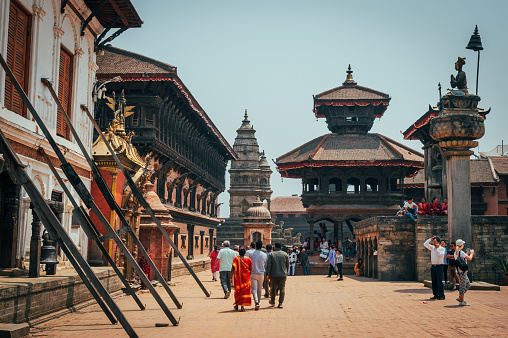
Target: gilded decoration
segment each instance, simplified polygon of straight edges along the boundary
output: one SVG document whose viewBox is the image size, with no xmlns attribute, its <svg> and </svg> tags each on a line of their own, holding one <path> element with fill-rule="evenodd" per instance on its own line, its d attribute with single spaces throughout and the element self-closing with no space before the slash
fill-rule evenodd
<svg viewBox="0 0 508 338">
<path fill-rule="evenodd" d="M 134 172 L 143 167 L 145 163 L 141 158 L 136 148 L 133 146 L 131 141 L 134 134 L 132 131 L 127 134 L 125 130 L 125 118 L 134 113 L 134 106 L 126 106 L 126 101 L 123 90 L 118 100 L 113 92 L 113 98 L 105 96 L 107 106 L 114 111 L 114 119 L 103 134 L 105 138 L 110 144 L 124 167 L 129 171 Z M 99 168 L 114 171 L 118 170 L 116 164 L 106 145 L 100 136 L 94 143 L 92 147 L 92 153 L 95 161 Z"/>
</svg>

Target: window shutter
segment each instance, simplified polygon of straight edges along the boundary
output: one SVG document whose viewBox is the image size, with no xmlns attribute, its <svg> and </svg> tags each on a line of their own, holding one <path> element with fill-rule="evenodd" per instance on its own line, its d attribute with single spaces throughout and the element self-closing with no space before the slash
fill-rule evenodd
<svg viewBox="0 0 508 338">
<path fill-rule="evenodd" d="M 72 73 L 72 56 L 62 48 L 60 52 L 59 73 L 58 93 L 58 97 L 63 107 L 69 116 L 71 116 L 70 107 L 71 100 L 70 100 Z M 62 110 L 58 109 L 57 118 L 57 135 L 68 138 L 69 134 L 68 131 L 68 127 L 64 119 Z"/>
<path fill-rule="evenodd" d="M 10 4 L 7 49 L 7 64 L 11 69 L 15 77 L 26 93 L 27 90 L 27 78 L 28 44 L 30 17 L 21 8 L 11 1 Z M 8 109 L 13 111 L 23 116 L 26 116 L 26 108 L 21 98 L 10 79 L 6 76 L 5 87 L 5 93 L 4 106 Z"/>
</svg>

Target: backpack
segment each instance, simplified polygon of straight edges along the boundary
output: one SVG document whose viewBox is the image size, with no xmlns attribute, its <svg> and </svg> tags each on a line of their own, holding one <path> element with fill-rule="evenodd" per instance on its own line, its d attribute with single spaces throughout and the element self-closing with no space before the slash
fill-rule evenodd
<svg viewBox="0 0 508 338">
<path fill-rule="evenodd" d="M 463 257 L 462 258 L 459 251 L 459 254 L 456 260 L 455 259 L 456 267 L 458 267 L 462 272 L 466 272 L 468 269 L 468 265 Z"/>
</svg>

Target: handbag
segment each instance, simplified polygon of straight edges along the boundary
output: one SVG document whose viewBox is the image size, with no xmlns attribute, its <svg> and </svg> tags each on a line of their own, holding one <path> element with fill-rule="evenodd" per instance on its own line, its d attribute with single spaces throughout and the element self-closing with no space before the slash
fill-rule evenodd
<svg viewBox="0 0 508 338">
<path fill-rule="evenodd" d="M 460 254 L 463 251 L 459 251 L 459 253 L 457 259 L 455 260 L 456 264 L 456 268 L 457 267 L 463 272 L 467 272 L 468 268 L 468 265 L 465 260 Z"/>
</svg>

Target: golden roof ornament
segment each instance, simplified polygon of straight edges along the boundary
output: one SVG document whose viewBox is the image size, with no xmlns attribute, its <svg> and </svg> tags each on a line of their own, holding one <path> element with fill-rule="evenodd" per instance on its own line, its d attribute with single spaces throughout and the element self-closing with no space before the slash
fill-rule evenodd
<svg viewBox="0 0 508 338">
<path fill-rule="evenodd" d="M 136 171 L 146 164 L 141 158 L 137 150 L 132 144 L 133 130 L 126 135 L 125 128 L 125 118 L 133 114 L 135 106 L 126 106 L 126 100 L 123 90 L 120 96 L 117 100 L 115 93 L 113 91 L 113 97 L 105 97 L 107 106 L 114 111 L 114 118 L 104 133 L 104 137 L 108 140 L 115 153 L 127 170 L 132 171 Z M 100 136 L 94 143 L 92 147 L 92 152 L 94 159 L 99 167 L 105 169 L 116 170 L 117 165 Z"/>
</svg>

